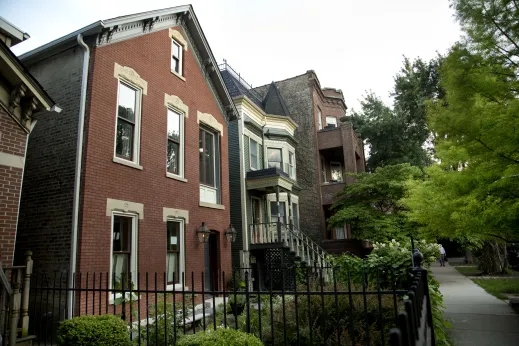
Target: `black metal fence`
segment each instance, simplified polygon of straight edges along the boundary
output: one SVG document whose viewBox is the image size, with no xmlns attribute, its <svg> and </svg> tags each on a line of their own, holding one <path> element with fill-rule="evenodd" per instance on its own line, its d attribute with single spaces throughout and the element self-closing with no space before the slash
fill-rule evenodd
<svg viewBox="0 0 519 346">
<path fill-rule="evenodd" d="M 414 317 L 425 309 L 429 311 L 426 278 L 421 269 L 407 273 L 411 282 L 411 290 L 397 287 L 397 282 L 401 282 L 394 272 L 367 272 L 344 268 L 293 267 L 281 269 L 282 275 L 292 278 L 294 282 L 287 290 L 284 284 L 279 291 L 272 288 L 272 282 L 264 284 L 269 289 L 253 290 L 254 273 L 247 269 L 236 270 L 229 275 L 222 272 L 217 283 L 208 284 L 203 273 L 178 276 L 175 284 L 168 284 L 166 273 L 140 274 L 118 282 L 106 273 L 81 273 L 73 275 L 74 288 L 67 288 L 69 275 L 60 273 L 50 274 L 35 274 L 32 280 L 29 312 L 30 320 L 30 333 L 37 336 L 34 345 L 57 345 L 57 330 L 59 322 L 69 317 L 71 311 L 73 316 L 112 314 L 117 315 L 127 322 L 131 339 L 138 345 L 174 345 L 179 338 L 199 331 L 224 327 L 238 329 L 255 335 L 261 339 L 265 345 L 415 345 L 406 341 L 422 321 Z M 405 314 L 398 314 L 403 309 L 407 310 Z M 422 304 L 419 312 L 416 304 Z M 72 294 L 73 300 L 66 299 Z"/>
</svg>

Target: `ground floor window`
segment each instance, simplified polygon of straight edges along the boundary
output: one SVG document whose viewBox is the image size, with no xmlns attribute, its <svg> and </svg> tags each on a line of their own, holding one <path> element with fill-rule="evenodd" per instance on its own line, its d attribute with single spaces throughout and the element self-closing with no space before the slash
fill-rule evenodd
<svg viewBox="0 0 519 346">
<path fill-rule="evenodd" d="M 273 223 L 278 221 L 278 213 L 277 202 L 273 201 L 274 202 L 270 202 L 271 220 Z M 285 202 L 279 202 L 280 209 L 279 214 L 280 212 L 280 219 L 281 223 L 286 225 L 286 211 Z"/>
<path fill-rule="evenodd" d="M 180 266 L 181 246 L 183 240 L 181 235 L 183 234 L 183 222 L 179 220 L 168 220 L 167 223 L 167 237 L 166 241 L 167 247 L 166 270 L 167 274 L 167 284 L 173 284 L 180 283 L 181 271 L 182 270 Z"/>
<path fill-rule="evenodd" d="M 112 287 L 115 288 L 130 287 L 132 281 L 136 279 L 131 276 L 135 272 L 136 262 L 136 243 L 137 219 L 135 215 L 114 214 L 113 217 L 112 244 L 112 262 L 111 271 Z"/>
</svg>

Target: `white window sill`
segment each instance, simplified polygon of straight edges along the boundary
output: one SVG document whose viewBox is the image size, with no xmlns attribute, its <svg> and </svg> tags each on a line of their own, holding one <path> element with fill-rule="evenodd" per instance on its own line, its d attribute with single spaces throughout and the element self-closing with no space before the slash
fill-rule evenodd
<svg viewBox="0 0 519 346">
<path fill-rule="evenodd" d="M 220 204 L 211 203 L 200 201 L 199 204 L 200 207 L 212 208 L 213 209 L 225 210 L 225 206 Z"/>
<path fill-rule="evenodd" d="M 180 291 L 181 293 L 182 289 L 182 284 L 170 284 L 166 286 L 166 291 L 171 291 L 175 290 L 176 292 Z M 185 286 L 184 287 L 184 291 L 188 291 L 189 289 L 189 287 Z"/>
<path fill-rule="evenodd" d="M 120 157 L 113 157 L 113 162 L 116 163 L 120 164 L 133 168 L 140 170 L 143 170 L 143 167 L 139 165 L 134 162 L 119 158 Z"/>
<path fill-rule="evenodd" d="M 112 305 L 114 304 L 115 299 L 122 298 L 122 294 L 120 293 L 114 293 L 116 294 L 111 293 L 109 297 L 109 304 Z M 132 303 L 141 299 L 141 296 L 137 296 L 134 292 L 131 292 L 131 301 Z M 126 300 L 125 304 L 129 304 L 130 302 L 130 292 L 125 292 L 125 296 Z M 121 305 L 123 304 L 122 302 L 117 305 Z"/>
<path fill-rule="evenodd" d="M 168 172 L 166 172 L 166 177 L 180 181 L 184 182 L 188 182 L 188 180 L 178 175 Z"/>
<path fill-rule="evenodd" d="M 177 71 L 171 70 L 171 73 L 178 77 L 180 79 L 185 82 L 186 81 L 185 77 L 184 77 L 176 72 Z"/>
</svg>

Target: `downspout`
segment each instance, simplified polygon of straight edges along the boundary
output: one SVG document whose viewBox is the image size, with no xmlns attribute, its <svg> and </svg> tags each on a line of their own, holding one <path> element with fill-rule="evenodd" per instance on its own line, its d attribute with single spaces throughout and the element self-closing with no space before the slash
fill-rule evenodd
<svg viewBox="0 0 519 346">
<path fill-rule="evenodd" d="M 249 267 L 249 260 L 244 257 L 250 256 L 249 251 L 249 232 L 247 222 L 246 186 L 245 179 L 246 172 L 245 168 L 244 145 L 243 140 L 244 118 L 242 115 L 238 120 L 238 139 L 239 143 L 240 163 L 240 178 L 241 204 L 243 209 L 242 214 L 242 228 L 243 244 L 242 248 L 243 248 L 240 260 L 240 264 L 242 268 Z"/>
<path fill-rule="evenodd" d="M 82 34 L 78 34 L 77 39 L 78 44 L 84 49 L 83 64 L 80 102 L 77 139 L 74 188 L 73 205 L 72 233 L 71 238 L 70 269 L 69 271 L 68 286 L 70 290 L 67 298 L 68 300 L 68 313 L 67 318 L 70 319 L 73 315 L 74 292 L 71 290 L 74 286 L 74 274 L 76 270 L 77 256 L 78 227 L 79 219 L 80 190 L 82 162 L 83 136 L 87 89 L 89 66 L 90 51 L 88 46 L 84 43 Z"/>
</svg>

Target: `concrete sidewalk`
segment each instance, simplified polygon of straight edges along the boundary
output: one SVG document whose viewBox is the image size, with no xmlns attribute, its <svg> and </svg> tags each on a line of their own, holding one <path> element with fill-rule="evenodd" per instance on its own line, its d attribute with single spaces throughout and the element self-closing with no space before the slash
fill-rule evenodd
<svg viewBox="0 0 519 346">
<path fill-rule="evenodd" d="M 487 293 L 483 289 L 461 274 L 448 264 L 444 268 L 436 264 L 431 268 L 434 275 L 440 283 L 440 290 L 443 295 L 445 308 L 445 318 L 453 324 L 453 328 L 449 331 L 456 346 L 470 345 L 479 346 L 487 345 L 492 346 L 519 346 L 519 315 L 504 302 Z"/>
</svg>

